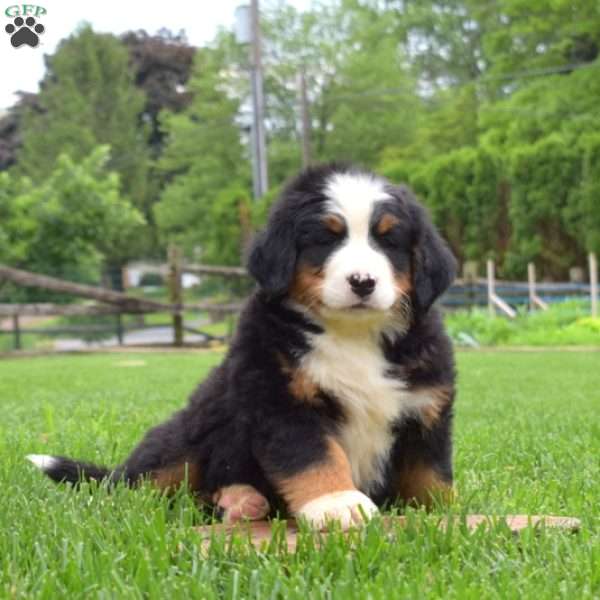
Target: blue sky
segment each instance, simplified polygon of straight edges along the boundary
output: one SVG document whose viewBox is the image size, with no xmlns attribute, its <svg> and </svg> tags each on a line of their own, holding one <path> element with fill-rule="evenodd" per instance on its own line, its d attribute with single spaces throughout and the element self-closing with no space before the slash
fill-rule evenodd
<svg viewBox="0 0 600 600">
<path fill-rule="evenodd" d="M 18 4 L 13 0 L 0 0 L 0 20 L 2 24 L 0 31 L 0 110 L 14 104 L 16 90 L 36 91 L 44 70 L 43 55 L 53 52 L 58 42 L 76 29 L 79 24 L 88 21 L 97 31 L 119 33 L 129 30 L 144 29 L 152 34 L 162 27 L 177 31 L 184 29 L 191 44 L 198 45 L 208 42 L 213 38 L 219 27 L 229 28 L 233 25 L 235 8 L 246 0 L 167 0 L 163 2 L 143 2 L 139 0 L 79 0 L 75 1 L 61 0 L 42 0 L 38 3 L 48 11 L 40 20 L 47 30 L 40 36 L 41 42 L 35 49 L 25 45 L 14 49 L 4 28 L 13 20 L 5 15 L 6 8 Z M 311 4 L 310 0 L 287 0 L 291 4 L 303 10 Z M 266 7 L 276 0 L 262 0 Z M 38 4 L 30 0 L 26 4 Z"/>
</svg>

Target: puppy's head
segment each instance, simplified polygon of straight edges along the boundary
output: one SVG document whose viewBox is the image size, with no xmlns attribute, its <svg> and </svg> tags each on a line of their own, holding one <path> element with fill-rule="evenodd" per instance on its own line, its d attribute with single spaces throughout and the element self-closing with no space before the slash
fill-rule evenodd
<svg viewBox="0 0 600 600">
<path fill-rule="evenodd" d="M 455 261 L 446 245 L 434 228 L 426 213 L 406 187 L 396 186 L 369 172 L 345 165 L 328 165 L 308 168 L 288 185 L 272 211 L 267 227 L 256 239 L 249 258 L 249 270 L 264 291 L 273 296 L 288 297 L 318 315 L 357 318 L 367 315 L 387 315 L 410 307 L 413 312 L 424 314 L 434 301 L 451 283 L 455 274 Z"/>
</svg>

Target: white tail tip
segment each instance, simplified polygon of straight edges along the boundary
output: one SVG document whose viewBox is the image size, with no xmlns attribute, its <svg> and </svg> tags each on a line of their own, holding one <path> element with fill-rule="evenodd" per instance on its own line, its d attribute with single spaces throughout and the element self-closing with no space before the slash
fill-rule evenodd
<svg viewBox="0 0 600 600">
<path fill-rule="evenodd" d="M 47 455 L 30 454 L 25 457 L 37 467 L 43 471 L 47 471 L 57 464 L 57 459 L 51 456 Z"/>
</svg>

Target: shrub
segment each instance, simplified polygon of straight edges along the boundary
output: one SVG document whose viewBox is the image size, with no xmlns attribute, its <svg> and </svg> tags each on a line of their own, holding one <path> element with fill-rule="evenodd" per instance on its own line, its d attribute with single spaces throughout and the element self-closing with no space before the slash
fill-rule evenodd
<svg viewBox="0 0 600 600">
<path fill-rule="evenodd" d="M 486 310 L 478 309 L 448 313 L 446 317 L 447 330 L 453 339 L 461 344 L 461 334 L 467 334 L 483 346 L 506 345 L 520 346 L 524 345 L 541 346 L 566 345 L 600 345 L 600 320 L 589 317 L 589 305 L 584 301 L 574 300 L 551 306 L 547 311 L 529 312 L 525 309 L 521 309 L 514 321 L 502 316 L 490 317 Z"/>
</svg>

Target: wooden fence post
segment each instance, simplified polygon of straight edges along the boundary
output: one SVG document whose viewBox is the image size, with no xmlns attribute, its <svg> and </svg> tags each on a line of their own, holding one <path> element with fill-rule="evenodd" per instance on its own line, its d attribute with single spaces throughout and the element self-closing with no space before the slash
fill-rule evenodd
<svg viewBox="0 0 600 600">
<path fill-rule="evenodd" d="M 19 351 L 22 347 L 21 340 L 21 334 L 20 327 L 19 318 L 18 314 L 14 314 L 12 318 L 13 323 L 14 341 L 14 349 Z"/>
<path fill-rule="evenodd" d="M 121 271 L 121 276 L 122 288 L 124 291 L 128 290 L 131 286 L 129 271 L 127 264 L 126 264 L 122 266 Z"/>
<path fill-rule="evenodd" d="M 183 303 L 182 280 L 182 258 L 181 251 L 176 245 L 170 245 L 168 249 L 168 257 L 169 275 L 168 279 L 169 287 L 169 300 L 171 304 L 181 307 Z M 183 316 L 180 309 L 173 313 L 172 321 L 173 323 L 173 344 L 178 347 L 183 346 L 184 340 Z"/>
<path fill-rule="evenodd" d="M 536 272 L 534 263 L 530 262 L 528 265 L 528 277 L 529 299 L 529 304 L 530 310 L 533 310 L 536 306 L 544 310 L 548 309 L 547 303 L 542 300 L 537 294 L 536 287 Z"/>
<path fill-rule="evenodd" d="M 122 315 L 123 314 L 119 313 L 116 316 L 116 330 L 118 345 L 121 346 L 123 345 L 124 330 L 123 325 Z"/>
<path fill-rule="evenodd" d="M 535 266 L 531 261 L 528 265 L 528 281 L 529 297 L 530 311 L 535 307 L 535 285 L 536 281 Z"/>
<path fill-rule="evenodd" d="M 591 303 L 591 313 L 593 318 L 598 318 L 598 270 L 597 259 L 595 253 L 590 253 L 589 256 L 590 285 Z"/>
<path fill-rule="evenodd" d="M 491 316 L 495 316 L 495 309 L 494 305 L 493 298 L 495 294 L 495 284 L 494 261 L 487 259 L 487 276 L 488 298 L 488 311 Z"/>
<path fill-rule="evenodd" d="M 515 318 L 517 316 L 517 312 L 505 301 L 496 294 L 495 283 L 495 269 L 493 260 L 488 260 L 487 265 L 488 300 L 488 309 L 491 317 L 495 316 L 495 309 L 498 308 L 506 315 L 511 318 Z"/>
</svg>

